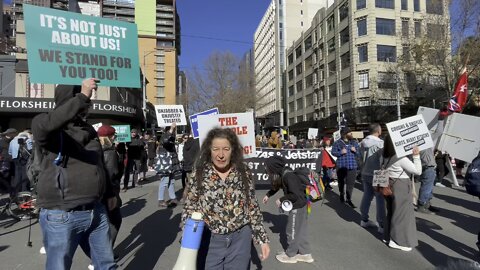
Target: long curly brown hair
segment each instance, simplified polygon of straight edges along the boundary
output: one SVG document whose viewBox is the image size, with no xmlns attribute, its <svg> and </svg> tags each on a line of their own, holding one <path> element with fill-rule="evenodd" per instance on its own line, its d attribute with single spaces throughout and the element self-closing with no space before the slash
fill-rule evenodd
<svg viewBox="0 0 480 270">
<path fill-rule="evenodd" d="M 210 130 L 206 138 L 202 143 L 199 156 L 195 164 L 196 171 L 195 175 L 196 177 L 197 187 L 202 195 L 202 185 L 204 169 L 206 165 L 212 164 L 211 155 L 211 149 L 213 140 L 217 138 L 222 138 L 228 140 L 232 148 L 232 152 L 230 162 L 231 167 L 236 169 L 240 173 L 245 190 L 245 195 L 247 195 L 249 191 L 249 179 L 247 176 L 247 172 L 248 166 L 244 163 L 243 152 L 243 148 L 239 141 L 237 135 L 230 129 L 215 128 Z"/>
</svg>

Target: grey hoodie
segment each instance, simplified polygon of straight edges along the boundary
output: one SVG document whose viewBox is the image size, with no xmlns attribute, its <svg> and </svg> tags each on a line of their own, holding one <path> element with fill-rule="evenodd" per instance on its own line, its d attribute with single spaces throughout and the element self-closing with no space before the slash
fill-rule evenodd
<svg viewBox="0 0 480 270">
<path fill-rule="evenodd" d="M 379 170 L 381 166 L 380 162 L 380 158 L 382 154 L 382 150 L 384 146 L 384 141 L 381 139 L 373 135 L 368 135 L 360 144 L 360 152 L 362 159 L 362 176 L 373 176 L 373 170 Z"/>
</svg>

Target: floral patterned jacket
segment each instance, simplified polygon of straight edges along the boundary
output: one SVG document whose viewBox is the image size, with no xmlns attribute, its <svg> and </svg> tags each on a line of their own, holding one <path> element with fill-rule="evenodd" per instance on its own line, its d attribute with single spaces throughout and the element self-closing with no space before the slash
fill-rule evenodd
<svg viewBox="0 0 480 270">
<path fill-rule="evenodd" d="M 250 171 L 247 171 L 246 175 L 249 179 L 249 194 L 246 195 L 240 172 L 233 168 L 225 180 L 222 180 L 211 164 L 204 167 L 202 189 L 202 194 L 200 194 L 194 177 L 191 177 L 188 184 L 189 190 L 182 215 L 182 223 L 195 212 L 199 212 L 203 214 L 204 220 L 212 233 L 221 234 L 226 234 L 234 232 L 246 225 L 250 225 L 253 233 L 253 240 L 258 244 L 268 243 L 269 241 L 263 222 L 263 218 L 257 201 L 255 195 L 255 190 Z"/>
</svg>

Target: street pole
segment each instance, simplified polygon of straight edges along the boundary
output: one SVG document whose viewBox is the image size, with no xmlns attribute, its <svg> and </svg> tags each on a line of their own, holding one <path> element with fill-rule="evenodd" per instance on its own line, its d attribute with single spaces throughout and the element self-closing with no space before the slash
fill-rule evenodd
<svg viewBox="0 0 480 270">
<path fill-rule="evenodd" d="M 340 114 L 341 110 L 340 105 L 341 107 L 340 96 L 340 80 L 338 70 L 338 68 L 336 68 L 336 79 L 337 103 L 337 122 L 338 130 L 340 130 L 341 121 Z"/>
<path fill-rule="evenodd" d="M 400 100 L 400 90 L 398 84 L 398 82 L 397 83 L 397 93 L 396 97 L 397 101 L 397 117 L 399 121 L 401 119 L 401 115 Z M 398 76 L 397 74 L 397 76 L 398 79 Z M 396 80 L 399 81 L 397 80 L 399 79 Z"/>
</svg>

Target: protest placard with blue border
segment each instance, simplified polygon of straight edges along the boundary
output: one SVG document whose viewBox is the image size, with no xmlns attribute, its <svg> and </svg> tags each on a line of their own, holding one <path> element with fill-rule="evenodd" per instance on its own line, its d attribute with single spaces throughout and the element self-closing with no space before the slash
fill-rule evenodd
<svg viewBox="0 0 480 270">
<path fill-rule="evenodd" d="M 219 112 L 218 108 L 213 108 L 206 111 L 201 112 L 190 116 L 189 118 L 192 132 L 193 137 L 196 139 L 199 137 L 198 126 L 198 116 L 201 115 L 215 115 L 219 114 Z"/>
</svg>

